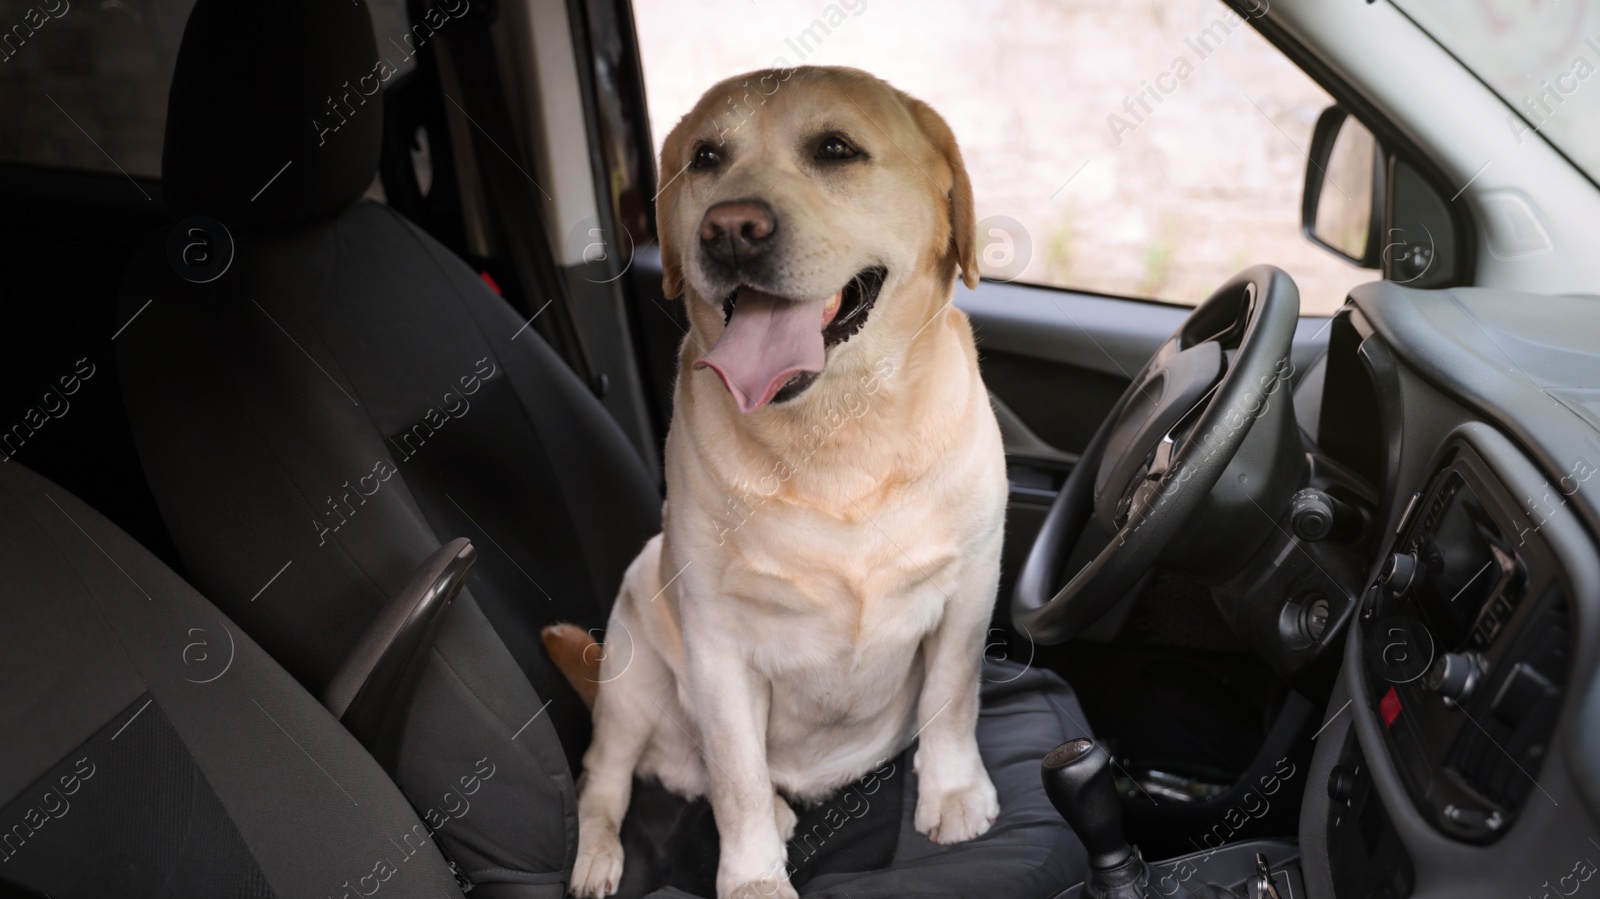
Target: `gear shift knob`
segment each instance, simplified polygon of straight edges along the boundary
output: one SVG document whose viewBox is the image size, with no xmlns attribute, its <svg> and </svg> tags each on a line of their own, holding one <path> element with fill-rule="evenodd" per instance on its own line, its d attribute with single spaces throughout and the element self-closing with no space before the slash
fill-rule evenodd
<svg viewBox="0 0 1600 899">
<path fill-rule="evenodd" d="M 1056 809 L 1076 833 L 1087 849 L 1091 866 L 1097 869 L 1113 868 L 1126 862 L 1135 852 L 1124 837 L 1122 811 L 1110 768 L 1111 760 L 1105 748 L 1089 739 L 1077 739 L 1059 745 L 1042 760 L 1042 777 L 1047 795 Z"/>
<path fill-rule="evenodd" d="M 1180 880 L 1171 891 L 1151 887 L 1151 868 L 1124 837 L 1121 805 L 1111 773 L 1111 759 L 1106 749 L 1089 739 L 1076 739 L 1059 745 L 1042 759 L 1041 772 L 1046 792 L 1056 809 L 1075 832 L 1089 853 L 1090 871 L 1078 895 L 1084 899 L 1147 899 L 1159 895 L 1167 899 L 1243 899 L 1229 888 L 1207 883 L 1190 886 Z"/>
</svg>

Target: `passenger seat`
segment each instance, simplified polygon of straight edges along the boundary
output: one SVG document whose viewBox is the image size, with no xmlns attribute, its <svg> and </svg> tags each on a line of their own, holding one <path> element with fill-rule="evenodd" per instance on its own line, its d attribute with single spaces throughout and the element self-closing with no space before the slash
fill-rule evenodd
<svg viewBox="0 0 1600 899">
<path fill-rule="evenodd" d="M 123 320 L 139 319 L 116 343 L 126 409 L 145 474 L 189 578 L 308 690 L 322 696 L 372 626 L 440 547 L 466 537 L 478 558 L 423 663 L 394 751 L 377 757 L 426 820 L 443 825 L 437 839 L 482 894 L 562 897 L 576 851 L 575 770 L 589 736 L 589 712 L 543 651 L 538 628 L 557 619 L 601 626 L 627 563 L 659 526 L 660 496 L 628 439 L 557 355 L 458 257 L 391 209 L 361 198 L 376 175 L 383 135 L 383 94 L 371 72 L 382 55 L 365 2 L 198 0 L 185 27 L 168 100 L 161 197 L 180 227 L 154 237 L 136 254 L 122 286 Z M 224 271 L 195 274 L 173 260 L 195 215 L 230 233 L 235 250 Z M 458 784 L 482 762 L 498 770 L 487 789 L 464 797 Z M 476 27 L 477 7 L 443 26 L 428 44 L 446 45 L 452 30 Z M 329 110 L 329 93 L 344 98 L 337 117 Z"/>
<path fill-rule="evenodd" d="M 379 766 L 343 727 L 238 627 L 135 541 L 70 494 L 14 462 L 0 469 L 0 684 L 0 893 L 65 897 L 152 896 L 193 897 L 357 897 L 381 892 L 385 899 L 462 895 L 429 831 Z"/>
</svg>

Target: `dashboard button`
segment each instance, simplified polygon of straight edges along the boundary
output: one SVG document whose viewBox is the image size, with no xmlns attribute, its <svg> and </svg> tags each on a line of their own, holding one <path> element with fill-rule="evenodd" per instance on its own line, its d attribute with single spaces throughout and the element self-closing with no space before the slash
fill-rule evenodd
<svg viewBox="0 0 1600 899">
<path fill-rule="evenodd" d="M 1385 695 L 1380 699 L 1379 706 L 1380 714 L 1386 728 L 1391 727 L 1403 709 L 1402 704 L 1395 687 L 1391 686 Z"/>
<path fill-rule="evenodd" d="M 1491 832 L 1497 830 L 1505 821 L 1498 810 L 1487 811 L 1450 804 L 1445 807 L 1444 813 L 1451 821 L 1465 829 L 1477 833 Z"/>
<path fill-rule="evenodd" d="M 1403 595 L 1412 585 L 1416 578 L 1418 565 L 1416 556 L 1411 553 L 1393 553 L 1385 563 L 1379 575 L 1380 580 L 1393 596 Z"/>
<path fill-rule="evenodd" d="M 1336 765 L 1330 772 L 1328 784 L 1328 797 L 1335 802 L 1347 802 L 1352 795 L 1356 781 L 1354 773 L 1350 767 L 1343 765 Z"/>
<path fill-rule="evenodd" d="M 1476 688 L 1482 672 L 1482 665 L 1474 655 L 1448 652 L 1437 657 L 1428 673 L 1427 685 L 1433 691 L 1448 700 L 1459 703 L 1466 701 Z"/>
<path fill-rule="evenodd" d="M 1319 541 L 1329 536 L 1334 527 L 1335 510 L 1330 497 L 1317 488 L 1304 488 L 1291 498 L 1290 513 L 1291 528 L 1298 538 L 1308 541 Z"/>
</svg>

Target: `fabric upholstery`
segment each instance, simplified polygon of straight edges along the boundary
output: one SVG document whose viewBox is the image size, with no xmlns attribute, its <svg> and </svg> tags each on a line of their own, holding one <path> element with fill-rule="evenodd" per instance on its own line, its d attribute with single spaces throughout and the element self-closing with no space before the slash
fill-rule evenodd
<svg viewBox="0 0 1600 899">
<path fill-rule="evenodd" d="M 459 535 L 479 546 L 479 560 L 459 601 L 448 614 L 402 745 L 401 785 L 412 798 L 438 796 L 491 747 L 512 749 L 500 763 L 502 783 L 523 782 L 531 793 L 480 804 L 444 836 L 470 875 L 518 880 L 556 877 L 571 864 L 576 828 L 571 769 L 588 736 L 588 713 L 537 642 L 538 627 L 558 619 L 600 625 L 628 560 L 658 526 L 659 500 L 639 459 L 617 427 L 554 354 L 461 261 L 384 206 L 360 201 L 329 219 L 286 234 L 241 237 L 228 275 L 210 284 L 191 284 L 167 268 L 159 237 L 141 250 L 124 282 L 123 303 L 134 308 L 155 298 L 118 346 L 128 415 L 152 489 L 190 576 L 310 689 L 319 693 L 374 616 L 437 546 Z"/>
<path fill-rule="evenodd" d="M 0 877 L 27 885 L 48 895 L 105 896 L 223 896 L 241 899 L 266 899 L 275 895 L 252 854 L 160 705 L 143 694 L 0 810 L 0 820 L 10 826 L 0 837 Z"/>
<path fill-rule="evenodd" d="M 215 895 L 342 896 L 384 864 L 394 868 L 383 880 L 384 895 L 430 897 L 461 895 L 426 829 L 383 771 L 332 717 L 230 620 L 124 533 L 68 493 L 14 463 L 0 467 L 0 613 L 6 622 L 0 633 L 0 722 L 0 807 L 57 809 L 46 823 L 37 815 L 4 821 L 9 861 L 0 876 L 51 896 L 104 895 L 108 866 L 139 857 L 147 865 L 117 895 Z M 38 865 L 31 852 L 51 853 L 53 840 L 81 834 L 101 835 L 55 848 L 54 864 Z"/>
<path fill-rule="evenodd" d="M 441 542 L 463 535 L 480 547 L 468 588 L 544 700 L 573 760 L 587 739 L 588 712 L 541 649 L 538 627 L 559 620 L 602 625 L 626 565 L 659 526 L 660 497 L 626 437 L 565 365 L 454 255 L 387 208 L 363 200 L 333 218 L 289 234 L 240 239 L 232 270 L 216 283 L 193 285 L 168 270 L 158 238 L 141 252 L 124 283 L 123 304 L 131 310 L 156 297 L 118 346 L 128 413 L 152 489 L 191 577 L 310 689 L 320 691 L 373 616 Z"/>
</svg>

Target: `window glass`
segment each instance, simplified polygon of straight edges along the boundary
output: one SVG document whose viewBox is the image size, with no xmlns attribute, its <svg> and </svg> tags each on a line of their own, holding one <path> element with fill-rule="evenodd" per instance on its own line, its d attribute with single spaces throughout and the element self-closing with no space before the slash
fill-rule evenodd
<svg viewBox="0 0 1600 899">
<path fill-rule="evenodd" d="M 1479 0 L 1470 4 L 1451 0 L 1396 0 L 1396 4 L 1469 68 L 1513 108 L 1506 114 L 1506 125 L 1518 146 L 1537 132 L 1561 150 L 1593 180 L 1600 181 L 1600 76 L 1600 1 L 1532 2 L 1528 0 Z"/>
<path fill-rule="evenodd" d="M 803 64 L 847 65 L 867 70 L 935 107 L 954 128 L 975 186 L 986 276 L 1109 294 L 1195 304 L 1248 264 L 1271 263 L 1288 270 L 1300 287 L 1303 312 L 1327 314 L 1342 304 L 1350 286 L 1377 278 L 1306 241 L 1300 231 L 1300 204 L 1312 128 L 1332 98 L 1218 0 L 1150 0 L 1112 4 L 1055 0 L 702 0 L 633 0 L 653 129 L 658 144 L 703 91 L 722 78 L 757 68 Z"/>
</svg>

